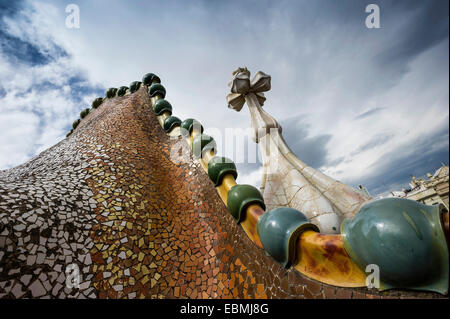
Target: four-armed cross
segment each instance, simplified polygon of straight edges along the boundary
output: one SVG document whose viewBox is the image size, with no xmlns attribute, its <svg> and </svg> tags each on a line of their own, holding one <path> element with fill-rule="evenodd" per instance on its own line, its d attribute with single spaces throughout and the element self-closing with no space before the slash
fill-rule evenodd
<svg viewBox="0 0 450 319">
<path fill-rule="evenodd" d="M 250 82 L 250 73 L 247 68 L 243 68 L 239 68 L 232 73 L 233 77 L 229 84 L 231 91 L 227 96 L 228 107 L 237 111 L 240 111 L 245 103 L 247 103 L 251 114 L 252 128 L 253 128 L 252 135 L 253 140 L 257 143 L 259 143 L 259 139 L 272 130 L 270 129 L 276 129 L 281 133 L 282 128 L 275 119 L 262 109 L 262 107 L 266 99 L 263 92 L 269 91 L 271 87 L 271 76 L 259 71 Z"/>
</svg>

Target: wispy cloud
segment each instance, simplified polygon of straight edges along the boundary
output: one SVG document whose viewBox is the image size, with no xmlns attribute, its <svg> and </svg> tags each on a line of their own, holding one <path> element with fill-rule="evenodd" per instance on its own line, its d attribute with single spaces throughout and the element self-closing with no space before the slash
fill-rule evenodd
<svg viewBox="0 0 450 319">
<path fill-rule="evenodd" d="M 376 147 L 379 147 L 385 144 L 391 139 L 395 136 L 394 135 L 389 133 L 385 133 L 387 134 L 379 134 L 374 136 L 368 141 L 360 146 L 354 151 L 350 155 L 354 156 L 362 152 L 372 149 Z"/>
<path fill-rule="evenodd" d="M 354 119 L 356 120 L 363 119 L 371 116 L 385 109 L 386 108 L 380 107 L 376 107 L 357 115 Z"/>
<path fill-rule="evenodd" d="M 8 168 L 22 163 L 64 138 L 71 125 L 72 121 L 77 118 L 82 106 L 86 107 L 96 94 L 103 94 L 103 88 L 89 81 L 81 68 L 77 67 L 63 46 L 54 39 L 52 34 L 41 28 L 46 22 L 42 19 L 43 9 L 50 14 L 54 13 L 51 6 L 45 5 L 40 9 L 28 3 L 17 2 L 15 7 L 8 7 L 2 2 L 0 13 L 0 41 L 1 45 L 0 56 L 0 105 L 1 109 L 0 118 L 0 126 L 2 130 L 0 137 L 0 168 Z"/>
</svg>

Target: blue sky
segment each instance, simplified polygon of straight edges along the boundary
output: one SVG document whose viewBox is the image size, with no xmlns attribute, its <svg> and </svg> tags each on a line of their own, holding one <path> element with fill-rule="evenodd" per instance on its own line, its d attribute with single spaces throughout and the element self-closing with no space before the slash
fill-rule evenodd
<svg viewBox="0 0 450 319">
<path fill-rule="evenodd" d="M 72 123 L 96 96 L 103 96 L 106 88 L 127 85 L 149 71 L 158 74 L 167 90 L 167 98 L 174 107 L 174 114 L 180 118 L 195 117 L 215 136 L 229 128 L 246 128 L 251 125 L 247 108 L 238 113 L 227 108 L 225 99 L 232 70 L 239 66 L 246 66 L 254 73 L 260 70 L 272 75 L 272 89 L 266 95 L 265 109 L 281 123 L 286 141 L 302 160 L 335 178 L 355 186 L 363 183 L 373 195 L 407 186 L 411 174 L 422 176 L 449 160 L 449 71 L 448 0 L 413 1 L 359 1 L 355 0 L 275 1 L 15 1 L 0 0 L 0 169 L 6 169 L 23 163 L 64 138 Z M 239 182 L 258 185 L 261 179 L 260 162 L 238 164 Z M 365 8 L 371 2 L 380 6 L 381 29 L 366 29 L 364 22 L 366 17 Z M 80 29 L 69 29 L 65 27 L 66 7 L 71 2 L 80 7 Z M 227 157 L 226 147 L 218 140 Z"/>
</svg>

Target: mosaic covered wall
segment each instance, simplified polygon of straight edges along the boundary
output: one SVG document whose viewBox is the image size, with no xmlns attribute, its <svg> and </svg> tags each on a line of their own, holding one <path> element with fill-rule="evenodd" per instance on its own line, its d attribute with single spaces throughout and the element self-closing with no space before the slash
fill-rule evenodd
<svg viewBox="0 0 450 319">
<path fill-rule="evenodd" d="M 337 288 L 307 278 L 292 268 L 286 269 L 267 255 L 251 241 L 230 214 L 217 193 L 213 183 L 191 154 L 189 163 L 175 164 L 170 159 L 171 146 L 179 141 L 170 139 L 159 124 L 152 109 L 146 86 L 134 93 L 108 99 L 86 116 L 70 136 L 21 166 L 0 172 L 0 298 L 434 298 L 443 296 L 433 293 L 411 292 L 394 290 L 381 293 L 364 289 Z M 73 275 L 74 264 L 82 275 L 78 287 L 67 286 L 67 279 Z"/>
</svg>

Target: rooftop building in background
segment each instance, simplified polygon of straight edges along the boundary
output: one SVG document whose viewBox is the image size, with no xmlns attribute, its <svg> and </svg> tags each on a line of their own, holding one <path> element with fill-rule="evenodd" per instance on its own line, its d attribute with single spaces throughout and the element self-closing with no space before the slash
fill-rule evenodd
<svg viewBox="0 0 450 319">
<path fill-rule="evenodd" d="M 425 204 L 430 205 L 443 204 L 448 212 L 449 208 L 449 167 L 443 164 L 433 175 L 427 172 L 427 179 L 417 179 L 413 175 L 408 189 L 400 191 L 395 191 L 391 192 L 391 197 L 400 197 L 418 201 Z"/>
</svg>

